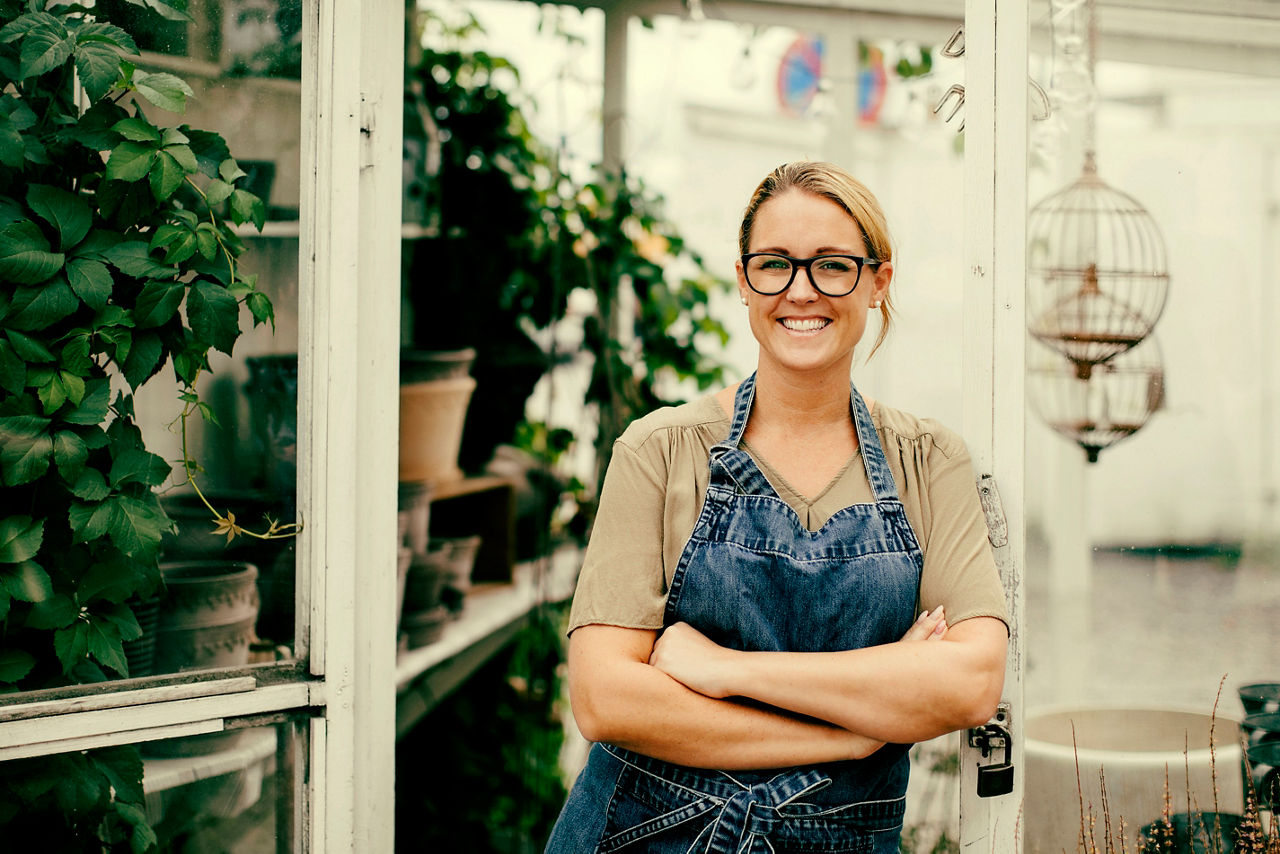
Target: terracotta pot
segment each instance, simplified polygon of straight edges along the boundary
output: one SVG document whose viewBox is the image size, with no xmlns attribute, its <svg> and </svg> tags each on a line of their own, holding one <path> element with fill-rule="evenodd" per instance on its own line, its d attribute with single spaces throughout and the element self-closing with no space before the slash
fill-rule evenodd
<svg viewBox="0 0 1280 854">
<path fill-rule="evenodd" d="M 166 590 L 158 620 L 155 664 L 157 672 L 175 672 L 183 670 L 244 665 L 248 663 L 250 643 L 254 637 L 254 628 L 258 613 L 257 567 L 249 563 L 224 561 L 185 561 L 161 564 Z"/>
<path fill-rule="evenodd" d="M 453 351 L 404 351 L 401 355 L 399 479 L 403 482 L 450 482 L 463 478 L 458 462 L 467 410 L 477 382 L 467 373 L 476 355 L 473 349 Z"/>
</svg>

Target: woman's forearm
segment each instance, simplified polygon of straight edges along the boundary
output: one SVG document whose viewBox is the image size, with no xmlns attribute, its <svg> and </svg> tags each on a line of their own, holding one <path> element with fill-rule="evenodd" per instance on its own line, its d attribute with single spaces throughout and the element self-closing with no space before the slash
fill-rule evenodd
<svg viewBox="0 0 1280 854">
<path fill-rule="evenodd" d="M 729 652 L 734 660 L 722 668 L 720 690 L 727 696 L 743 696 L 802 715 L 814 717 L 885 742 L 904 743 L 926 740 L 957 729 L 980 725 L 988 720 L 1002 692 L 1007 638 L 1003 622 L 990 618 L 975 618 L 949 628 L 947 638 L 940 643 L 904 642 L 844 652 L 816 653 Z"/>
<path fill-rule="evenodd" d="M 620 656 L 607 644 L 591 643 L 591 629 L 615 632 L 620 630 L 588 626 L 577 630 L 570 645 L 570 691 L 575 720 L 586 739 L 614 744 L 660 759 L 689 766 L 731 770 L 781 767 L 864 757 L 878 749 L 882 743 L 830 724 L 732 699 L 715 699 L 691 690 L 633 654 Z"/>
</svg>

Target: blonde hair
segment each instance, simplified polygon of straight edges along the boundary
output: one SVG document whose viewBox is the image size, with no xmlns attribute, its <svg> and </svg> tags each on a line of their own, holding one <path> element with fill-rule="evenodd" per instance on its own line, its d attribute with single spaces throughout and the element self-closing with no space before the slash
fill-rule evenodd
<svg viewBox="0 0 1280 854">
<path fill-rule="evenodd" d="M 885 215 L 878 201 L 868 188 L 845 170 L 831 163 L 818 161 L 797 161 L 779 166 L 763 179 L 753 193 L 744 213 L 739 233 L 739 247 L 742 254 L 748 254 L 752 231 L 758 211 L 765 202 L 792 189 L 798 189 L 831 200 L 842 208 L 858 226 L 871 261 L 877 264 L 893 260 L 893 248 Z M 875 353 L 887 336 L 891 322 L 891 296 L 887 292 L 880 305 L 881 327 L 868 358 Z"/>
</svg>

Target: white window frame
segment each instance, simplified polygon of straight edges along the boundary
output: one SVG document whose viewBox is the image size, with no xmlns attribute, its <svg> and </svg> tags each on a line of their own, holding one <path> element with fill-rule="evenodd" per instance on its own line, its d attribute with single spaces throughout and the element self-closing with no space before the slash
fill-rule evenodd
<svg viewBox="0 0 1280 854">
<path fill-rule="evenodd" d="M 299 509 L 306 526 L 298 542 L 296 654 L 308 670 L 281 674 L 280 668 L 251 668 L 188 680 L 130 680 L 48 699 L 45 693 L 0 707 L 0 761 L 223 730 L 228 719 L 252 716 L 256 722 L 308 717 L 305 780 L 296 780 L 295 849 L 302 852 L 389 851 L 393 849 L 395 694 L 395 534 L 398 434 L 401 154 L 404 6 L 387 0 L 308 0 L 304 3 L 299 338 Z M 260 685 L 255 675 L 270 671 L 277 683 Z"/>
</svg>

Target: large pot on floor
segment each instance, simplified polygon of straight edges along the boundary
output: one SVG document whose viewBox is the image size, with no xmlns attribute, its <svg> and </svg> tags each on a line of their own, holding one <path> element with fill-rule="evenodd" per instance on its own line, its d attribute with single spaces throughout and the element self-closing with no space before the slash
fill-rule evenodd
<svg viewBox="0 0 1280 854">
<path fill-rule="evenodd" d="M 1214 784 L 1216 779 L 1218 812 L 1241 812 L 1243 801 L 1238 724 L 1232 720 L 1196 711 L 1150 708 L 1094 707 L 1061 707 L 1030 712 L 1025 724 L 1026 758 L 1024 816 L 1027 854 L 1075 851 L 1081 828 L 1081 801 L 1093 811 L 1100 839 L 1104 821 L 1100 774 L 1104 774 L 1111 831 L 1118 834 L 1121 818 L 1124 822 L 1127 850 L 1135 852 L 1140 828 L 1162 816 L 1166 774 L 1174 812 L 1185 810 L 1188 790 L 1201 811 L 1215 810 Z"/>
</svg>

